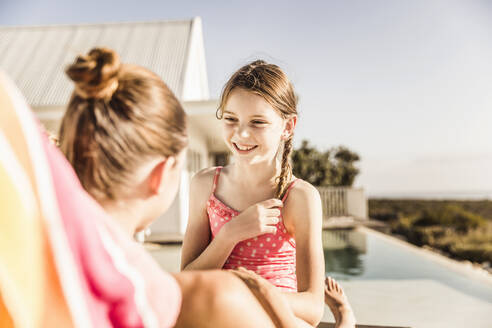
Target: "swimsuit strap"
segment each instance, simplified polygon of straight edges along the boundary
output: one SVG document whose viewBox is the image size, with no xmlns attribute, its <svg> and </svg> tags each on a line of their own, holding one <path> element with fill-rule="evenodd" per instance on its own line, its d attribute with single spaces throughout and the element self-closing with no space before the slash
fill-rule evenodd
<svg viewBox="0 0 492 328">
<path fill-rule="evenodd" d="M 286 202 L 285 201 L 288 195 L 290 190 L 291 190 L 294 185 L 299 179 L 295 179 L 295 180 L 291 182 L 289 186 L 285 192 L 283 198 L 282 197 L 282 202 Z"/>
<path fill-rule="evenodd" d="M 216 187 L 217 189 L 218 180 L 220 173 L 220 172 L 222 168 L 221 166 L 220 166 L 216 168 L 215 176 L 214 177 L 212 193 L 215 193 Z"/>
</svg>

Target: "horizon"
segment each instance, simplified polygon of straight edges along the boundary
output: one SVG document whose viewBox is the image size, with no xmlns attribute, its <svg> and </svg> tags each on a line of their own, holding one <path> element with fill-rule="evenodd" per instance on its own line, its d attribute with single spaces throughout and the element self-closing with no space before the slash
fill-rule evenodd
<svg viewBox="0 0 492 328">
<path fill-rule="evenodd" d="M 376 194 L 427 193 L 466 193 L 471 190 L 488 194 L 492 186 L 492 130 L 485 124 L 492 121 L 492 36 L 492 3 L 485 1 L 424 1 L 402 2 L 375 1 L 368 3 L 352 0 L 341 3 L 308 1 L 302 4 L 285 1 L 234 3 L 183 1 L 178 3 L 162 1 L 139 4 L 127 1 L 107 2 L 88 0 L 83 3 L 67 3 L 60 0 L 45 1 L 41 4 L 30 0 L 5 1 L 0 4 L 0 25 L 8 26 L 95 23 L 129 21 L 175 20 L 199 16 L 202 21 L 211 99 L 217 98 L 223 84 L 234 71 L 249 60 L 260 57 L 280 65 L 291 79 L 300 98 L 299 106 L 300 118 L 295 138 L 295 147 L 305 138 L 322 151 L 341 144 L 361 155 L 360 170 L 355 186 L 364 188 L 368 196 Z"/>
<path fill-rule="evenodd" d="M 398 200 L 396 199 L 407 200 L 432 200 L 441 201 L 439 200 L 448 201 L 492 201 L 492 189 L 490 190 L 460 191 L 424 191 L 410 192 L 376 193 L 369 193 L 366 195 L 368 199 L 391 199 Z"/>
</svg>

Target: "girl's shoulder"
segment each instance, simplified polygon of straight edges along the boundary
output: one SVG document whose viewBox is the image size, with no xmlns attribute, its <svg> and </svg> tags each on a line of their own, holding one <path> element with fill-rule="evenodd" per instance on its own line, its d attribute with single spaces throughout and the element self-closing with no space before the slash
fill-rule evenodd
<svg viewBox="0 0 492 328">
<path fill-rule="evenodd" d="M 191 180 L 191 184 L 190 188 L 192 191 L 203 192 L 207 191 L 208 192 L 212 192 L 216 178 L 218 181 L 218 175 L 219 173 L 221 178 L 227 175 L 229 168 L 228 166 L 221 167 L 222 166 L 215 166 L 213 167 L 205 168 L 195 173 Z M 221 172 L 218 172 L 219 167 Z"/>
<path fill-rule="evenodd" d="M 290 200 L 291 202 L 298 203 L 308 201 L 313 201 L 320 200 L 320 195 L 318 190 L 313 185 L 306 181 L 301 179 L 297 179 L 289 192 L 286 202 Z"/>
<path fill-rule="evenodd" d="M 308 182 L 301 179 L 298 179 L 292 187 L 288 194 L 284 204 L 284 209 L 287 215 L 294 217 L 304 216 L 308 213 L 313 213 L 313 211 L 317 212 L 321 207 L 321 198 L 318 190 L 312 185 Z"/>
<path fill-rule="evenodd" d="M 217 170 L 218 167 L 208 167 L 210 168 L 205 168 L 201 170 L 194 174 L 191 180 L 191 185 L 190 189 L 193 191 L 198 191 L 211 190 Z"/>
</svg>

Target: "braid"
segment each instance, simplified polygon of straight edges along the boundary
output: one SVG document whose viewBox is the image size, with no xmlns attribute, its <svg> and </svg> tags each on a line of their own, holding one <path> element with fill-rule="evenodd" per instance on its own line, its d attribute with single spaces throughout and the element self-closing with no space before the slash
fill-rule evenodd
<svg viewBox="0 0 492 328">
<path fill-rule="evenodd" d="M 277 179 L 278 181 L 277 185 L 276 198 L 281 199 L 284 194 L 292 176 L 292 170 L 291 165 L 289 161 L 292 150 L 292 137 L 286 140 L 284 144 L 281 165 L 281 171 L 280 175 Z"/>
</svg>

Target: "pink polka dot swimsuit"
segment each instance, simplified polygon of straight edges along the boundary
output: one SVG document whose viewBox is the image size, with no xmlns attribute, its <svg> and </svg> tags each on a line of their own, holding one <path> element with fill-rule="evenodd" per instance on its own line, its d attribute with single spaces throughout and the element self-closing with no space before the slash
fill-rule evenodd
<svg viewBox="0 0 492 328">
<path fill-rule="evenodd" d="M 237 243 L 225 263 L 222 269 L 234 269 L 240 266 L 255 272 L 282 290 L 292 292 L 297 292 L 296 264 L 296 247 L 294 238 L 288 234 L 283 222 L 281 214 L 276 234 L 268 233 L 249 239 Z M 220 171 L 222 167 L 217 167 L 212 192 L 207 203 L 207 210 L 212 236 L 213 239 L 225 224 L 241 213 L 225 204 L 215 196 Z M 282 200 L 284 202 L 290 190 L 297 180 L 294 180 L 289 186 Z"/>
</svg>

